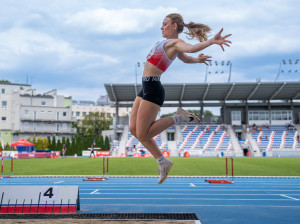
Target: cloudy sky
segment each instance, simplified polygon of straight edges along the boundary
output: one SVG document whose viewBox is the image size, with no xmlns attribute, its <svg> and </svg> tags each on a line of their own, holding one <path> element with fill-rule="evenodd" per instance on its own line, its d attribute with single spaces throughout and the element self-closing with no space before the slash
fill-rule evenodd
<svg viewBox="0 0 300 224">
<path fill-rule="evenodd" d="M 212 28 L 211 37 L 223 27 L 224 34 L 231 33 L 232 46 L 222 52 L 219 46 L 212 46 L 202 52 L 212 56 L 215 61 L 232 61 L 231 82 L 255 82 L 258 77 L 264 82 L 269 81 L 273 82 L 278 74 L 281 59 L 292 60 L 292 65 L 282 65 L 282 72 L 279 77 L 279 81 L 300 81 L 299 64 L 294 65 L 296 59 L 300 58 L 300 0 L 216 0 L 212 1 L 202 0 L 153 0 L 149 1 L 139 0 L 84 0 L 0 0 L 0 78 L 13 82 L 32 85 L 40 93 L 46 92 L 53 89 L 57 89 L 59 94 L 70 96 L 78 100 L 96 100 L 99 95 L 107 95 L 103 83 L 135 83 L 136 79 L 135 65 L 140 61 L 143 66 L 146 56 L 156 42 L 162 39 L 160 27 L 164 18 L 168 13 L 177 12 L 183 15 L 186 23 L 192 21 L 207 24 Z M 200 83 L 205 81 L 206 67 L 202 64 L 185 64 L 177 59 L 162 77 L 162 83 Z M 207 82 L 227 82 L 229 71 L 228 67 L 212 66 L 207 69 L 211 72 L 207 77 Z M 137 73 L 140 80 L 143 68 L 138 68 Z M 197 43 L 186 39 L 182 33 L 179 37 L 191 43 Z"/>
</svg>

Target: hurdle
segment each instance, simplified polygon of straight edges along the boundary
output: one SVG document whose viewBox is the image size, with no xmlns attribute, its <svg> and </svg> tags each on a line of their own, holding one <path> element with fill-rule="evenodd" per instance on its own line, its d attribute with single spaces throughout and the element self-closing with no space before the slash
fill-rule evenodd
<svg viewBox="0 0 300 224">
<path fill-rule="evenodd" d="M 108 156 L 104 156 L 102 160 L 102 176 L 94 177 L 88 177 L 87 179 L 83 179 L 83 181 L 103 181 L 108 179 L 109 178 L 108 175 L 109 162 L 109 158 Z"/>
<path fill-rule="evenodd" d="M 1 162 L 1 178 L 9 178 L 13 176 L 13 157 L 2 157 Z M 11 168 L 10 166 L 11 170 L 11 174 L 9 175 L 4 175 L 4 159 L 11 159 Z"/>
<path fill-rule="evenodd" d="M 211 183 L 227 184 L 231 184 L 235 183 L 233 181 L 234 176 L 233 165 L 233 158 L 234 157 L 228 156 L 224 159 L 226 159 L 225 165 L 226 173 L 226 179 L 207 179 L 204 181 Z M 228 160 L 232 161 L 231 162 L 231 177 L 230 179 L 228 172 L 229 174 L 228 164 L 229 164 Z"/>
</svg>

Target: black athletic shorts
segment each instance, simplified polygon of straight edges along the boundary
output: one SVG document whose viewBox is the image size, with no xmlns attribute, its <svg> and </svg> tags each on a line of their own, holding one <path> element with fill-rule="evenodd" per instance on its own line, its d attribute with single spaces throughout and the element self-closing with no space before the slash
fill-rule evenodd
<svg viewBox="0 0 300 224">
<path fill-rule="evenodd" d="M 163 105 L 165 98 L 165 91 L 160 81 L 160 77 L 142 77 L 142 88 L 138 95 L 140 97 L 144 99 L 145 100 L 149 101 L 158 105 L 161 107 Z"/>
</svg>

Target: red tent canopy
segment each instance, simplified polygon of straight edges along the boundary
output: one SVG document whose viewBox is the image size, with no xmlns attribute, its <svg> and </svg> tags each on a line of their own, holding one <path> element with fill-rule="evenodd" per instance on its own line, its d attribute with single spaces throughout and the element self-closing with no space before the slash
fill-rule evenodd
<svg viewBox="0 0 300 224">
<path fill-rule="evenodd" d="M 34 144 L 27 141 L 23 138 L 18 141 L 11 144 L 11 146 L 34 146 Z"/>
</svg>

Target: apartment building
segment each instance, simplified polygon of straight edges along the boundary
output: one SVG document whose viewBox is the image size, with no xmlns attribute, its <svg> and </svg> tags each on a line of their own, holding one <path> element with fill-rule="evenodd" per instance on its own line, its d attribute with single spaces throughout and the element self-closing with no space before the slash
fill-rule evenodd
<svg viewBox="0 0 300 224">
<path fill-rule="evenodd" d="M 10 143 L 18 140 L 21 138 L 27 139 L 28 137 L 32 138 L 35 133 L 37 137 L 45 137 L 58 136 L 55 138 L 60 139 L 63 137 L 70 137 L 77 131 L 72 128 L 72 114 L 71 109 L 72 101 L 71 97 L 65 97 L 61 95 L 57 95 L 57 91 L 53 90 L 46 93 L 37 94 L 35 89 L 33 89 L 31 85 L 24 84 L 0 83 L 0 100 L 1 104 L 0 113 L 0 139 L 4 142 Z"/>
<path fill-rule="evenodd" d="M 95 112 L 104 113 L 105 118 L 110 118 L 110 117 L 114 119 L 116 118 L 116 108 L 111 106 L 111 102 L 109 101 L 108 96 L 100 96 L 97 100 L 96 102 L 92 101 L 73 100 L 72 103 L 72 116 L 76 118 L 76 120 L 81 120 L 87 115 L 91 112 Z M 127 108 L 119 108 L 118 110 L 119 116 L 124 117 L 128 117 L 129 113 L 129 109 Z"/>
</svg>

